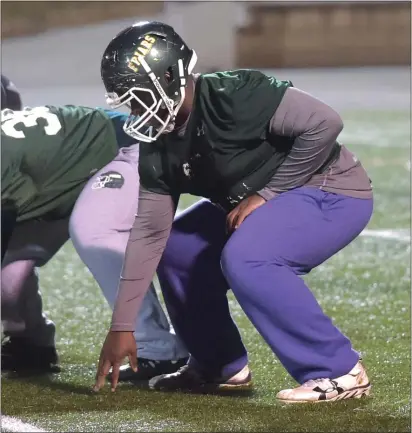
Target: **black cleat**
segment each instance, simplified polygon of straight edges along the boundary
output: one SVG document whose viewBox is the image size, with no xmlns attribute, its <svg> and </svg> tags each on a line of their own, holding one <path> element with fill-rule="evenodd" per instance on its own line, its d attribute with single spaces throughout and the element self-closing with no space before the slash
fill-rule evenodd
<svg viewBox="0 0 412 433">
<path fill-rule="evenodd" d="M 249 392 L 253 388 L 252 375 L 247 365 L 239 372 L 230 378 L 226 379 L 212 381 L 205 378 L 197 371 L 189 365 L 185 365 L 176 372 L 171 374 L 165 374 L 152 378 L 149 382 L 149 388 L 154 390 L 163 391 L 177 391 L 201 393 L 208 393 Z"/>
<path fill-rule="evenodd" d="M 10 337 L 7 341 L 2 343 L 1 354 L 1 371 L 22 372 L 33 374 L 56 373 L 61 372 L 61 370 L 58 364 L 58 357 L 56 349 L 54 346 L 41 346 L 33 345 L 28 339 L 19 337 Z"/>
<path fill-rule="evenodd" d="M 187 363 L 188 358 L 183 358 L 176 360 L 167 360 L 165 361 L 151 360 L 143 358 L 138 358 L 138 371 L 135 373 L 129 365 L 125 365 L 120 368 L 119 382 L 135 382 L 146 381 L 154 377 L 159 375 L 173 373 Z M 112 376 L 109 373 L 109 378 Z"/>
</svg>

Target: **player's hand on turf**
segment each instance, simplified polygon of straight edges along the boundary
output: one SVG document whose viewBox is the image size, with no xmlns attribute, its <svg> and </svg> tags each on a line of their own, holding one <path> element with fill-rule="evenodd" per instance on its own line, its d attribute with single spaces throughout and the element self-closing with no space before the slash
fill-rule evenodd
<svg viewBox="0 0 412 433">
<path fill-rule="evenodd" d="M 131 368 L 136 372 L 137 370 L 137 353 L 136 342 L 132 331 L 109 331 L 106 338 L 101 351 L 96 377 L 96 381 L 93 389 L 97 392 L 104 386 L 106 377 L 109 373 L 111 366 L 112 368 L 111 381 L 111 390 L 114 392 L 118 384 L 119 370 L 124 358 L 128 357 Z"/>
<path fill-rule="evenodd" d="M 227 216 L 226 220 L 227 228 L 227 232 L 231 233 L 239 227 L 246 217 L 250 215 L 254 210 L 263 205 L 267 201 L 257 194 L 255 194 L 241 201 Z"/>
</svg>

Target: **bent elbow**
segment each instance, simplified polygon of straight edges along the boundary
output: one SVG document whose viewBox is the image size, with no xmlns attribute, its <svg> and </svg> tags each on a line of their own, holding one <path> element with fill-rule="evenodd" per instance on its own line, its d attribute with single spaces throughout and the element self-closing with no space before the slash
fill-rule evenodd
<svg viewBox="0 0 412 433">
<path fill-rule="evenodd" d="M 333 111 L 329 114 L 327 124 L 329 129 L 331 133 L 337 137 L 342 131 L 344 126 L 343 120 L 340 115 L 337 112 Z"/>
</svg>

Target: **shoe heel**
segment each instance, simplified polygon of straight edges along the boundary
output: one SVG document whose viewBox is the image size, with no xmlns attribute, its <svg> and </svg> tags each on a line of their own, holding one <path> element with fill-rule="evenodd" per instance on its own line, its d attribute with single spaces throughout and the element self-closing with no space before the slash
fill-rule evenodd
<svg viewBox="0 0 412 433">
<path fill-rule="evenodd" d="M 355 396 L 354 397 L 354 398 L 359 399 L 364 398 L 362 397 L 367 397 L 369 396 L 371 392 L 371 388 L 370 387 L 368 388 L 362 392 L 361 392 Z"/>
<path fill-rule="evenodd" d="M 365 392 L 361 395 L 368 396 L 371 394 L 371 387 L 369 387 L 369 388 L 365 390 Z"/>
</svg>

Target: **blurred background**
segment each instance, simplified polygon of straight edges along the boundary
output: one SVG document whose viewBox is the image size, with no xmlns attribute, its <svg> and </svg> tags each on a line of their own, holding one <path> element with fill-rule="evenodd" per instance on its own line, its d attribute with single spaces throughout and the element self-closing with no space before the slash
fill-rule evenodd
<svg viewBox="0 0 412 433">
<path fill-rule="evenodd" d="M 129 24 L 140 20 L 155 19 L 171 24 L 199 55 L 198 72 L 244 67 L 268 70 L 281 78 L 291 79 L 295 85 L 329 100 L 352 105 L 357 103 L 375 106 L 381 104 L 410 106 L 409 90 L 410 79 L 411 37 L 410 29 L 411 7 L 410 1 L 374 1 L 330 2 L 300 1 L 245 2 L 147 1 L 5 1 L 1 2 L 2 36 L 2 71 L 11 78 L 22 92 L 27 104 L 104 104 L 103 87 L 100 81 L 100 60 L 104 49 L 112 37 Z"/>
<path fill-rule="evenodd" d="M 137 21 L 155 19 L 171 24 L 199 55 L 198 72 L 248 67 L 260 69 L 281 79 L 290 79 L 295 86 L 312 94 L 338 110 L 344 121 L 344 128 L 339 138 L 361 160 L 373 182 L 375 202 L 374 214 L 367 228 L 355 242 L 308 276 L 308 281 L 320 303 L 361 351 L 373 378 L 374 399 L 358 407 L 347 405 L 331 411 L 294 408 L 292 412 L 274 404 L 274 391 L 291 385 L 286 373 L 248 321 L 231 294 L 230 307 L 248 348 L 258 393 L 250 399 L 162 396 L 134 388 L 124 388 L 115 400 L 104 395 L 93 399 L 87 394 L 95 372 L 94 366 L 103 340 L 110 313 L 96 284 L 68 242 L 40 272 L 45 311 L 56 322 L 58 329 L 58 348 L 66 371 L 51 382 L 28 382 L 2 378 L 2 412 L 34 423 L 46 431 L 208 431 L 233 431 L 238 425 L 241 431 L 297 431 L 410 432 L 411 300 L 410 282 L 411 168 L 411 67 L 411 3 L 396 1 L 315 2 L 311 1 L 231 2 L 57 1 L 3 1 L 2 6 L 2 70 L 21 90 L 24 106 L 73 104 L 105 107 L 104 88 L 100 78 L 100 59 L 110 40 L 125 27 Z M 181 209 L 197 198 L 184 196 L 179 204 Z"/>
</svg>

